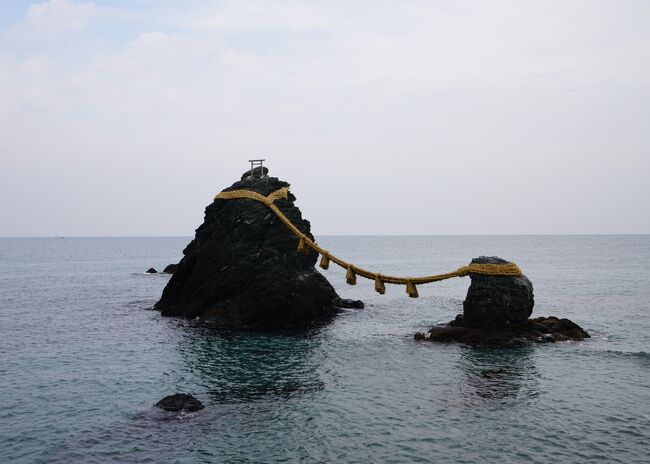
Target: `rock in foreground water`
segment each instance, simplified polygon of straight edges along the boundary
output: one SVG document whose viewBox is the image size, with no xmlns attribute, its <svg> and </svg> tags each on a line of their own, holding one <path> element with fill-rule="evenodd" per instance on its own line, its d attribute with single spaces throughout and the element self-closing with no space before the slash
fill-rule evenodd
<svg viewBox="0 0 650 464">
<path fill-rule="evenodd" d="M 156 403 L 155 406 L 164 410 L 173 412 L 184 411 L 195 411 L 203 409 L 204 405 L 199 400 L 188 394 L 181 393 L 177 393 L 165 397 Z"/>
<path fill-rule="evenodd" d="M 304 328 L 337 312 L 334 301 L 338 296 L 329 282 L 314 268 L 318 255 L 311 250 L 306 254 L 297 252 L 298 240 L 266 205 L 250 199 L 215 200 L 206 209 L 204 222 L 196 231 L 196 236 L 183 252 L 183 256 L 155 307 L 165 316 L 180 316 L 199 319 L 221 327 L 251 329 L 279 329 Z M 247 175 L 226 190 L 250 190 L 266 196 L 289 184 L 272 177 L 259 178 Z M 276 200 L 275 204 L 298 229 L 312 239 L 309 221 L 303 219 L 300 210 L 294 205 L 295 197 L 290 192 L 288 198 Z"/>
</svg>

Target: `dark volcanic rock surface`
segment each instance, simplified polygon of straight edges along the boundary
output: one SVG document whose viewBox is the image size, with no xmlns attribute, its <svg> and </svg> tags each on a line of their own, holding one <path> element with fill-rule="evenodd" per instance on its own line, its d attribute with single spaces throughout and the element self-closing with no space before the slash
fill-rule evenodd
<svg viewBox="0 0 650 464">
<path fill-rule="evenodd" d="M 357 300 L 342 298 L 336 298 L 333 300 L 333 304 L 335 307 L 349 309 L 364 309 L 365 305 L 362 300 Z"/>
<path fill-rule="evenodd" d="M 314 267 L 318 254 L 312 251 L 307 254 L 297 253 L 298 240 L 266 205 L 249 199 L 216 200 L 205 209 L 205 221 L 196 231 L 196 236 L 184 251 L 184 255 L 155 307 L 166 316 L 197 317 L 221 327 L 253 329 L 272 329 L 303 328 L 336 312 L 333 302 L 337 295 L 332 286 Z M 250 178 L 237 182 L 226 190 L 252 190 L 265 196 L 289 184 L 272 177 L 264 179 Z M 294 204 L 295 198 L 290 192 L 288 199 L 277 200 L 275 204 L 300 230 L 312 239 L 309 222 L 303 219 L 300 211 Z"/>
<path fill-rule="evenodd" d="M 512 324 L 520 324 L 526 321 L 532 313 L 534 302 L 533 287 L 531 281 L 524 275 L 519 277 L 501 276 L 490 276 L 475 274 L 470 274 L 471 283 L 465 300 L 463 304 L 464 325 L 476 328 L 491 328 L 506 327 Z M 472 259 L 472 263 L 491 264 L 503 264 L 508 262 L 498 257 L 482 257 Z"/>
<path fill-rule="evenodd" d="M 195 411 L 203 409 L 204 405 L 199 400 L 188 394 L 181 393 L 177 393 L 172 395 L 167 396 L 156 403 L 155 406 L 167 411 L 177 412 L 178 411 Z"/>
<path fill-rule="evenodd" d="M 267 175 L 269 171 L 267 167 L 257 167 L 255 168 L 247 171 L 241 176 L 241 180 L 245 180 L 249 177 L 251 176 L 255 177 L 260 178 Z"/>
<path fill-rule="evenodd" d="M 457 317 L 454 321 L 434 327 L 430 330 L 428 335 L 421 333 L 415 335 L 415 340 L 428 340 L 436 342 L 456 342 L 476 346 L 520 346 L 531 342 L 544 343 L 572 340 L 582 340 L 591 337 L 586 331 L 570 320 L 551 317 L 540 317 L 527 320 L 523 323 L 506 327 L 490 329 L 479 329 L 462 325 L 462 318 Z"/>
<path fill-rule="evenodd" d="M 506 346 L 518 346 L 532 342 L 545 343 L 568 340 L 582 340 L 590 337 L 588 333 L 572 321 L 551 316 L 529 319 L 534 306 L 533 285 L 526 276 L 513 277 L 507 276 L 490 276 L 470 274 L 471 282 L 463 308 L 464 312 L 448 323 L 433 327 L 428 334 L 415 333 L 415 340 L 428 340 L 436 342 L 456 342 L 469 345 Z M 472 263 L 492 264 L 502 264 L 508 262 L 498 257 L 482 257 L 472 260 Z"/>
</svg>

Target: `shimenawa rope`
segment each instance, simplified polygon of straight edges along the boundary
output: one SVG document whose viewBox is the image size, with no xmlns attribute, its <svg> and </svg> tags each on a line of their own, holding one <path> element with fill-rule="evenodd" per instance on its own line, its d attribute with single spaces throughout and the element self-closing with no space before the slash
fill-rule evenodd
<svg viewBox="0 0 650 464">
<path fill-rule="evenodd" d="M 218 194 L 214 200 L 249 199 L 262 203 L 272 210 L 276 215 L 298 239 L 298 252 L 307 253 L 311 248 L 321 255 L 320 267 L 327 270 L 331 261 L 335 263 L 346 270 L 346 282 L 351 285 L 356 285 L 356 277 L 360 276 L 375 282 L 375 291 L 384 295 L 386 283 L 406 285 L 406 292 L 410 297 L 417 298 L 418 294 L 416 284 L 425 284 L 453 278 L 466 276 L 470 274 L 477 274 L 493 276 L 519 276 L 523 274 L 515 263 L 490 264 L 471 263 L 452 272 L 427 276 L 415 277 L 400 277 L 371 272 L 339 258 L 321 247 L 303 233 L 286 217 L 274 203 L 277 199 L 288 199 L 288 187 L 284 187 L 266 196 L 247 190 L 239 190 L 225 191 Z"/>
</svg>

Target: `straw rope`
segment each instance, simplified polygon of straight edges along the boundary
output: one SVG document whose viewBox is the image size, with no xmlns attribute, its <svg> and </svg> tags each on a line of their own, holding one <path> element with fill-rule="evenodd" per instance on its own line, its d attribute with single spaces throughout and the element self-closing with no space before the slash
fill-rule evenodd
<svg viewBox="0 0 650 464">
<path fill-rule="evenodd" d="M 409 296 L 416 298 L 418 294 L 416 285 L 440 281 L 457 277 L 462 277 L 471 274 L 478 274 L 492 276 L 519 276 L 523 274 L 515 263 L 490 264 L 471 263 L 448 273 L 416 277 L 401 277 L 381 274 L 367 270 L 345 261 L 321 247 L 302 232 L 286 217 L 274 203 L 277 199 L 288 199 L 288 188 L 284 187 L 266 196 L 247 190 L 237 190 L 221 192 L 213 200 L 250 199 L 262 203 L 272 210 L 276 215 L 298 239 L 298 252 L 307 253 L 310 248 L 321 255 L 320 267 L 327 270 L 331 261 L 346 270 L 346 282 L 351 285 L 356 285 L 356 277 L 360 276 L 375 282 L 375 290 L 381 294 L 385 293 L 385 283 L 406 285 L 406 290 Z"/>
</svg>

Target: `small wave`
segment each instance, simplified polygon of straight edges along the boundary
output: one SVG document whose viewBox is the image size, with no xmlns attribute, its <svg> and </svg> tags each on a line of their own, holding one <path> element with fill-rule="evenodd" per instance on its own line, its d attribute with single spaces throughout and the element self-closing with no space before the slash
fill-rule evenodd
<svg viewBox="0 0 650 464">
<path fill-rule="evenodd" d="M 602 355 L 613 358 L 621 359 L 625 359 L 639 362 L 644 365 L 650 365 L 650 352 L 642 350 L 638 351 L 612 350 L 598 350 L 593 352 L 593 353 Z"/>
<path fill-rule="evenodd" d="M 623 356 L 626 357 L 630 357 L 650 360 L 650 352 L 644 351 L 633 351 L 613 350 L 606 350 L 605 352 L 610 354 Z"/>
</svg>

